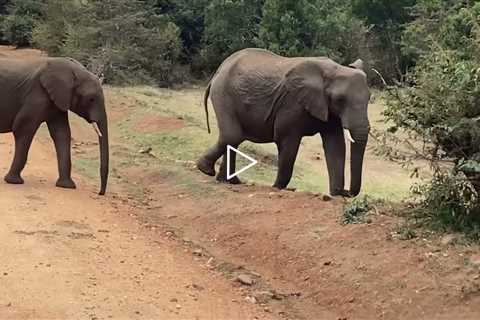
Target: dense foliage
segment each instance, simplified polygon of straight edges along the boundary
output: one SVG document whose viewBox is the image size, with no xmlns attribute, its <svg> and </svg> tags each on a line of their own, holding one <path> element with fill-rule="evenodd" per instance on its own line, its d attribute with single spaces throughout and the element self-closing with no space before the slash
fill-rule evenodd
<svg viewBox="0 0 480 320">
<path fill-rule="evenodd" d="M 399 45 L 404 23 L 411 17 L 405 13 L 414 0 L 393 2 L 373 0 L 148 0 L 105 0 L 0 0 L 0 34 L 2 41 L 19 46 L 32 45 L 47 51 L 53 55 L 71 55 L 93 68 L 104 72 L 106 81 L 115 83 L 152 82 L 162 85 L 168 85 L 184 80 L 189 73 L 202 78 L 213 72 L 222 60 L 235 51 L 247 47 L 264 47 L 286 56 L 326 55 L 346 65 L 360 57 L 381 71 L 388 80 L 399 79 L 410 61 L 404 57 Z"/>
<path fill-rule="evenodd" d="M 32 41 L 32 31 L 35 25 L 35 23 L 41 16 L 43 8 L 43 4 L 41 0 L 14 0 L 6 1 L 0 2 L 0 12 L 5 13 L 0 18 L 1 25 L 0 26 L 0 31 L 3 37 L 7 42 L 16 44 L 16 45 L 21 47 L 30 45 Z"/>
<path fill-rule="evenodd" d="M 414 12 L 418 15 L 417 19 L 407 26 L 402 41 L 403 51 L 416 59 L 417 65 L 407 77 L 407 82 L 403 88 L 395 90 L 386 114 L 393 124 L 392 130 L 403 129 L 415 134 L 424 140 L 425 146 L 420 152 L 426 158 L 430 159 L 435 171 L 433 182 L 416 190 L 422 199 L 424 208 L 429 214 L 433 214 L 454 225 L 480 219 L 480 32 L 480 1 L 466 1 L 462 2 L 423 0 L 414 7 Z"/>
</svg>

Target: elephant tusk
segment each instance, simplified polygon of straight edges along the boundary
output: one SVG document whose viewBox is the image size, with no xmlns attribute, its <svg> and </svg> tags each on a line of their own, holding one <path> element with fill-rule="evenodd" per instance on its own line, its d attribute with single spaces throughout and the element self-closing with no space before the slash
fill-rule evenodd
<svg viewBox="0 0 480 320">
<path fill-rule="evenodd" d="M 355 143 L 355 141 L 352 137 L 350 131 L 348 129 L 344 129 L 344 134 L 347 140 L 351 142 L 351 143 Z"/>
<path fill-rule="evenodd" d="M 102 134 L 96 122 L 93 122 L 91 123 L 93 128 L 99 137 L 102 137 Z"/>
</svg>

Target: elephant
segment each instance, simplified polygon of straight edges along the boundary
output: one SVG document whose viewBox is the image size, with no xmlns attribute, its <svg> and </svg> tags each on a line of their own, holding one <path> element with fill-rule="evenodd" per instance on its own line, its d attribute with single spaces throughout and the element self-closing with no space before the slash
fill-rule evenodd
<svg viewBox="0 0 480 320">
<path fill-rule="evenodd" d="M 109 150 L 108 123 L 103 90 L 98 78 L 77 61 L 71 58 L 42 57 L 29 59 L 0 58 L 0 133 L 13 133 L 15 144 L 14 158 L 10 168 L 4 179 L 8 184 L 24 184 L 21 173 L 25 166 L 33 137 L 41 124 L 45 121 L 55 146 L 57 157 L 59 178 L 56 183 L 57 187 L 75 189 L 76 185 L 71 176 L 71 132 L 68 117 L 68 111 L 72 111 L 90 123 L 98 134 L 100 154 L 100 171 L 101 185 L 99 194 L 104 195 L 106 191 L 109 168 Z"/>
<path fill-rule="evenodd" d="M 295 162 L 301 141 L 304 136 L 313 136 L 319 133 L 322 139 L 328 171 L 330 195 L 334 196 L 355 197 L 361 192 L 363 160 L 370 130 L 368 115 L 368 107 L 370 95 L 366 74 L 363 69 L 363 63 L 360 59 L 348 66 L 343 66 L 325 57 L 282 57 L 267 50 L 255 48 L 247 48 L 232 54 L 221 64 L 209 83 L 205 92 L 204 101 L 208 132 L 211 133 L 208 112 L 208 100 L 210 96 L 217 119 L 219 136 L 217 143 L 199 158 L 196 164 L 200 171 L 210 176 L 215 176 L 215 163 L 223 154 L 223 159 L 217 177 L 218 181 L 236 184 L 241 182 L 238 178 L 227 179 L 227 145 L 236 148 L 245 140 L 257 143 L 275 143 L 278 150 L 278 170 L 274 188 L 283 189 L 287 187 L 291 179 Z M 345 138 L 351 142 L 351 181 L 349 190 L 344 189 L 346 149 Z M 235 153 L 230 156 L 230 170 L 235 171 Z"/>
</svg>

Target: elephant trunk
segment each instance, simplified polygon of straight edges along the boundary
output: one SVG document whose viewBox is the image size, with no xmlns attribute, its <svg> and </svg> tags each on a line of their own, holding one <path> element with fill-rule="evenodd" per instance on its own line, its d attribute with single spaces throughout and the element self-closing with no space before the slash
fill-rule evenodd
<svg viewBox="0 0 480 320">
<path fill-rule="evenodd" d="M 98 126 L 101 134 L 99 134 L 100 161 L 100 170 L 101 186 L 99 194 L 104 195 L 106 191 L 107 184 L 109 171 L 109 148 L 108 127 L 106 115 L 99 121 L 97 121 Z"/>
<path fill-rule="evenodd" d="M 362 182 L 362 173 L 364 156 L 368 139 L 369 127 L 361 130 L 356 130 L 352 132 L 352 137 L 355 142 L 351 142 L 351 174 L 350 195 L 354 197 L 360 193 Z"/>
</svg>

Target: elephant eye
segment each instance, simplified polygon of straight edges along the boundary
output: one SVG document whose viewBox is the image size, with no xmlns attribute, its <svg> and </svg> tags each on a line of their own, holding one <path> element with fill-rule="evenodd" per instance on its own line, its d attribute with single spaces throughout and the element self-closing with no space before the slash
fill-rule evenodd
<svg viewBox="0 0 480 320">
<path fill-rule="evenodd" d="M 337 106 L 342 107 L 344 106 L 346 101 L 345 97 L 341 96 L 339 97 L 337 97 L 335 103 L 336 101 Z"/>
<path fill-rule="evenodd" d="M 94 96 L 93 98 L 92 96 L 89 100 L 90 102 L 94 102 L 95 100 Z"/>
</svg>

